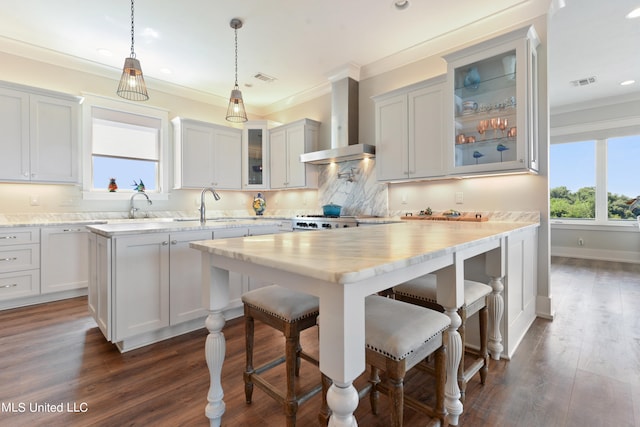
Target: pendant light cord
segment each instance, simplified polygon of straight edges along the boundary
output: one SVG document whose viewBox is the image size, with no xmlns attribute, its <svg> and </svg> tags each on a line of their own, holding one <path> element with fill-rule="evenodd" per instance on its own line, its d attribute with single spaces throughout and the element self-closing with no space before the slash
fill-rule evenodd
<svg viewBox="0 0 640 427">
<path fill-rule="evenodd" d="M 235 86 L 238 87 L 238 71 L 237 73 L 238 65 L 238 47 L 237 28 L 238 28 L 237 23 L 235 26 L 234 24 L 235 40 Z"/>
<path fill-rule="evenodd" d="M 135 59 L 134 44 L 134 0 L 131 0 L 131 57 Z"/>
</svg>

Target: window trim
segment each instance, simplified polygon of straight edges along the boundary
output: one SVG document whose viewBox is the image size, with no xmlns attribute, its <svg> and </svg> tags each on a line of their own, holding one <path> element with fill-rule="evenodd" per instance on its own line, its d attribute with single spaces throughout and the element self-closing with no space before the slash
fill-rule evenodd
<svg viewBox="0 0 640 427">
<path fill-rule="evenodd" d="M 92 171 L 92 126 L 93 118 L 92 111 L 94 107 L 106 110 L 111 110 L 115 113 L 137 115 L 154 119 L 160 120 L 159 141 L 159 159 L 158 163 L 159 173 L 157 192 L 148 192 L 149 197 L 153 200 L 169 200 L 169 180 L 170 163 L 169 154 L 169 112 L 165 109 L 132 103 L 92 94 L 83 94 L 84 100 L 82 107 L 83 118 L 82 135 L 82 199 L 87 200 L 128 200 L 134 193 L 133 189 L 121 189 L 114 193 L 108 192 L 106 188 L 102 190 L 91 189 Z"/>
</svg>

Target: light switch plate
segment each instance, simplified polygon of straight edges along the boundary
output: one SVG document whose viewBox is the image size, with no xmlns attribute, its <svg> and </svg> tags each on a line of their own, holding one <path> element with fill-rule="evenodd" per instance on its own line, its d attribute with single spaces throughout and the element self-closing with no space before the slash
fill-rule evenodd
<svg viewBox="0 0 640 427">
<path fill-rule="evenodd" d="M 463 192 L 456 192 L 455 195 L 455 203 L 458 204 L 462 204 L 463 202 Z"/>
</svg>

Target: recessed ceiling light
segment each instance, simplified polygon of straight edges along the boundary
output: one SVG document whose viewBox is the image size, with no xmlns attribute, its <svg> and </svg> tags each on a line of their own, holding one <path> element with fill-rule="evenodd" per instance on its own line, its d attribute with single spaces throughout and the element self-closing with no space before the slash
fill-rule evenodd
<svg viewBox="0 0 640 427">
<path fill-rule="evenodd" d="M 406 10 L 410 5 L 410 4 L 409 0 L 394 0 L 393 2 L 393 6 L 394 6 L 396 10 Z"/>
<path fill-rule="evenodd" d="M 626 18 L 631 19 L 640 17 L 640 7 L 633 10 L 626 15 Z"/>
<path fill-rule="evenodd" d="M 627 80 L 620 83 L 621 86 L 625 86 L 630 85 L 635 83 L 635 80 Z"/>
<path fill-rule="evenodd" d="M 99 55 L 107 57 L 111 57 L 113 55 L 111 51 L 105 48 L 98 48 L 97 51 Z"/>
</svg>

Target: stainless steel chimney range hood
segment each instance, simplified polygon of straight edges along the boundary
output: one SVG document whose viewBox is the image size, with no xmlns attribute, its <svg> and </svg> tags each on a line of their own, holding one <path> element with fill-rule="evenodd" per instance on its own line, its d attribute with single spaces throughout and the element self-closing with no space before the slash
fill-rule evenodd
<svg viewBox="0 0 640 427">
<path fill-rule="evenodd" d="M 318 164 L 329 164 L 375 157 L 375 146 L 371 145 L 358 143 L 358 123 L 359 119 L 358 82 L 353 76 L 357 74 L 359 78 L 359 68 L 351 64 L 346 76 L 341 73 L 330 78 L 332 85 L 331 149 L 301 154 L 300 161 L 305 163 Z"/>
</svg>

